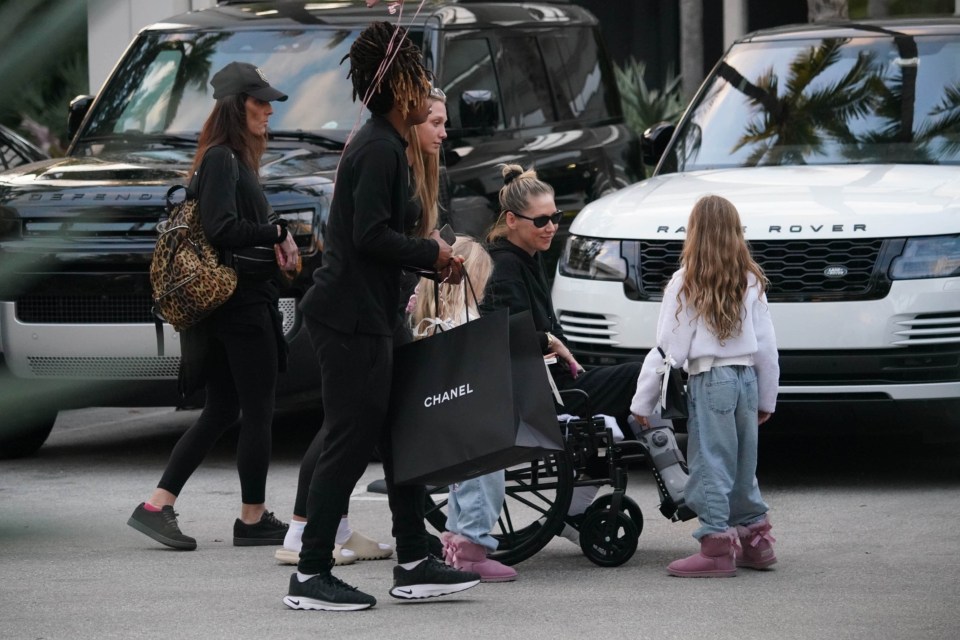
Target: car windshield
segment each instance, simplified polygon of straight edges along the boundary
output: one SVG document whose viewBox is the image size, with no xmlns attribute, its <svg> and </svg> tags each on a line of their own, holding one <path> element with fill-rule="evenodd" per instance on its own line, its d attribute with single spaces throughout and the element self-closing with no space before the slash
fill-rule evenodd
<svg viewBox="0 0 960 640">
<path fill-rule="evenodd" d="M 960 163 L 960 41 L 954 36 L 907 36 L 890 32 L 882 34 L 868 33 L 865 37 L 745 43 L 735 46 L 721 64 L 681 127 L 663 162 L 662 172 L 773 165 L 888 163 Z"/>
<path fill-rule="evenodd" d="M 87 145 L 87 153 L 96 153 L 104 142 L 124 140 L 130 143 L 182 144 L 195 139 L 215 102 L 210 80 L 215 72 L 231 61 L 248 62 L 260 68 L 273 86 L 289 95 L 287 102 L 272 102 L 274 112 L 270 120 L 270 131 L 289 134 L 304 131 L 342 142 L 361 116 L 360 105 L 352 101 L 352 85 L 346 77 L 348 66 L 340 63 L 360 31 L 345 29 L 300 29 L 267 31 L 150 33 L 139 39 L 101 95 L 79 141 L 80 145 Z"/>
</svg>

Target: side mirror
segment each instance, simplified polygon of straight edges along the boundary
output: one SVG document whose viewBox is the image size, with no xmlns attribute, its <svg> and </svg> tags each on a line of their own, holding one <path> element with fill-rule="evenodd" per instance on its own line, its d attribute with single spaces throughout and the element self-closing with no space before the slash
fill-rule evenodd
<svg viewBox="0 0 960 640">
<path fill-rule="evenodd" d="M 461 126 L 466 129 L 493 129 L 498 122 L 499 111 L 497 99 L 490 90 L 469 90 L 463 92 L 459 98 L 459 110 Z"/>
<path fill-rule="evenodd" d="M 654 166 L 658 163 L 666 148 L 676 128 L 674 124 L 667 122 L 660 122 L 651 126 L 643 132 L 641 140 L 641 150 L 643 163 L 650 166 Z"/>
<path fill-rule="evenodd" d="M 76 134 L 95 97 L 88 95 L 79 95 L 70 101 L 68 109 L 67 130 L 68 140 L 72 141 Z"/>
</svg>

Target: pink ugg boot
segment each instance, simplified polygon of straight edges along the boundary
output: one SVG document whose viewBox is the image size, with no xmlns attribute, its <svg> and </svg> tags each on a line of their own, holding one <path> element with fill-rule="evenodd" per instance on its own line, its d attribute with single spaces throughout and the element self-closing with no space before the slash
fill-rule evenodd
<svg viewBox="0 0 960 640">
<path fill-rule="evenodd" d="M 463 536 L 449 532 L 444 532 L 441 536 L 444 548 L 444 559 L 446 564 L 461 570 L 475 572 L 481 576 L 481 582 L 503 582 L 516 580 L 517 575 L 516 570 L 497 561 L 487 557 L 487 550 L 481 545 L 472 542 Z"/>
<path fill-rule="evenodd" d="M 731 529 L 726 532 L 719 534 L 710 534 L 700 539 L 701 548 L 699 552 L 686 558 L 674 561 L 668 565 L 668 574 L 679 577 L 731 577 L 736 575 L 736 568 L 734 547 L 737 533 L 735 529 Z"/>
<path fill-rule="evenodd" d="M 760 570 L 766 569 L 777 562 L 772 543 L 776 541 L 770 533 L 772 527 L 767 516 L 763 520 L 747 526 L 737 525 L 737 530 L 742 550 L 737 553 L 736 562 L 737 566 Z"/>
</svg>

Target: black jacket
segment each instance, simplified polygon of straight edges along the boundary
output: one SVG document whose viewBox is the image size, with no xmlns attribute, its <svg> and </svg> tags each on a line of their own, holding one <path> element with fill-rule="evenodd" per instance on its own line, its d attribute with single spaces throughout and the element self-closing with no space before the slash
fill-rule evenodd
<svg viewBox="0 0 960 640">
<path fill-rule="evenodd" d="M 494 268 L 485 290 L 484 299 L 480 307 L 481 313 L 486 313 L 507 307 L 512 315 L 527 310 L 531 311 L 535 328 L 539 335 L 542 352 L 547 353 L 547 331 L 562 341 L 566 340 L 555 314 L 540 252 L 533 256 L 502 237 L 492 242 L 487 248 L 493 262 Z"/>
<path fill-rule="evenodd" d="M 393 335 L 398 319 L 401 267 L 407 265 L 430 270 L 438 257 L 439 247 L 434 240 L 409 237 L 405 233 L 405 218 L 411 196 L 405 150 L 406 142 L 385 118 L 375 115 L 367 121 L 347 147 L 338 169 L 334 195 L 325 236 L 323 263 L 313 274 L 314 284 L 304 296 L 300 308 L 304 313 L 340 332 Z"/>
<path fill-rule="evenodd" d="M 211 244 L 226 254 L 258 246 L 268 247 L 267 256 L 273 260 L 272 249 L 279 239 L 274 214 L 264 194 L 257 175 L 236 157 L 233 151 L 225 146 L 213 146 L 206 151 L 192 186 L 198 196 L 201 221 L 206 235 Z M 275 267 L 267 276 L 247 274 L 238 269 L 238 285 L 235 294 L 224 304 L 225 309 L 258 302 L 272 303 L 275 307 L 279 294 L 276 278 L 279 274 Z"/>
<path fill-rule="evenodd" d="M 191 179 L 190 188 L 198 198 L 201 223 L 208 240 L 216 249 L 233 251 L 258 246 L 272 247 L 278 240 L 275 216 L 264 194 L 257 175 L 237 158 L 232 150 L 225 146 L 214 146 L 207 150 L 196 175 Z M 238 271 L 238 284 L 233 296 L 207 318 L 182 332 L 180 337 L 181 355 L 178 383 L 181 397 L 186 397 L 203 387 L 206 379 L 206 361 L 209 350 L 210 333 L 228 325 L 240 327 L 251 324 L 261 325 L 262 311 L 252 305 L 267 304 L 272 321 L 269 330 L 277 341 L 279 371 L 286 370 L 288 347 L 282 331 L 282 321 L 277 305 L 279 294 L 276 278 L 279 274 L 275 268 L 270 274 L 249 274 Z"/>
</svg>

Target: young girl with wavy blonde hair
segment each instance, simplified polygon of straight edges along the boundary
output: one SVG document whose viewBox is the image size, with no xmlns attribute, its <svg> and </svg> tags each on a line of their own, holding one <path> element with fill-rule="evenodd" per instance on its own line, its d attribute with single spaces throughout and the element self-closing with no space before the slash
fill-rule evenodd
<svg viewBox="0 0 960 640">
<path fill-rule="evenodd" d="M 697 201 L 689 217 L 680 268 L 666 286 L 658 320 L 657 341 L 665 356 L 655 348 L 646 356 L 630 409 L 641 426 L 648 427 L 660 394 L 660 372 L 665 364 L 680 363 L 689 375 L 687 386 L 689 411 L 687 448 L 690 476 L 684 495 L 686 504 L 698 515 L 700 526 L 692 535 L 701 543 L 700 552 L 669 564 L 668 573 L 681 577 L 733 577 L 738 567 L 765 569 L 776 562 L 766 504 L 762 499 L 756 478 L 758 425 L 767 421 L 775 409 L 779 375 L 777 345 L 765 293 L 767 281 L 760 266 L 751 257 L 737 209 L 729 200 L 711 194 Z"/>
</svg>

